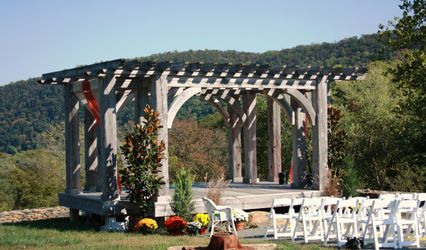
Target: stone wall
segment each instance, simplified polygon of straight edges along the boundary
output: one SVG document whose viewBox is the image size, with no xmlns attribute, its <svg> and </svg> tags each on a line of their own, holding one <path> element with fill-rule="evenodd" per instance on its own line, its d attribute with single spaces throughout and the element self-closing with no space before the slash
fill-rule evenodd
<svg viewBox="0 0 426 250">
<path fill-rule="evenodd" d="M 65 207 L 57 206 L 59 207 L 39 208 L 32 209 L 18 210 L 6 211 L 0 212 L 0 223 L 12 223 L 24 221 L 30 221 L 57 218 L 69 217 L 69 209 Z"/>
</svg>

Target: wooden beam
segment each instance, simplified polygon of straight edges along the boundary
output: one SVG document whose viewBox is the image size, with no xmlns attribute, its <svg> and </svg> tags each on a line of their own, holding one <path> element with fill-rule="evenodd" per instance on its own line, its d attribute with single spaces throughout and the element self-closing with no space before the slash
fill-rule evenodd
<svg viewBox="0 0 426 250">
<path fill-rule="evenodd" d="M 267 96 L 267 108 L 268 140 L 268 181 L 278 182 L 279 178 L 278 177 L 278 173 L 281 172 L 282 167 L 281 166 L 281 122 L 280 107 L 277 101 L 276 101 L 271 97 Z"/>
<path fill-rule="evenodd" d="M 247 120 L 245 122 L 243 127 L 244 141 L 244 167 L 245 171 L 244 182 L 247 183 L 258 183 L 257 172 L 257 167 L 256 134 L 256 121 L 257 117 L 256 110 L 256 95 L 249 92 L 243 95 L 243 108 L 244 112 L 247 116 Z"/>
<path fill-rule="evenodd" d="M 64 86 L 65 90 L 64 92 L 65 98 L 65 132 L 66 154 L 66 193 L 81 193 L 80 157 L 79 136 L 79 121 L 78 117 L 79 105 L 79 100 L 77 96 L 72 92 L 72 85 L 68 84 Z"/>
<path fill-rule="evenodd" d="M 141 87 L 138 88 L 135 93 L 135 122 L 142 124 L 145 120 L 144 115 L 144 108 L 150 103 L 149 96 L 149 89 L 141 86 Z"/>
<path fill-rule="evenodd" d="M 228 167 L 228 177 L 234 182 L 243 182 L 242 171 L 242 157 L 241 136 L 241 132 L 242 126 L 230 126 L 228 129 L 228 152 L 230 152 L 228 162 L 229 160 Z M 238 120 L 242 120 L 236 112 L 235 112 L 233 107 L 228 103 L 227 108 L 230 118 L 230 124 L 236 124 Z"/>
<path fill-rule="evenodd" d="M 185 90 L 180 94 L 175 97 L 173 101 L 170 105 L 170 110 L 169 108 L 168 113 L 167 128 L 171 128 L 173 124 L 173 122 L 178 112 L 185 102 L 189 100 L 192 97 L 201 92 L 201 88 L 189 88 Z M 167 95 L 166 98 L 167 100 Z"/>
<path fill-rule="evenodd" d="M 168 116 L 167 89 L 167 81 L 166 77 L 162 75 L 159 75 L 152 79 L 151 91 L 151 95 L 150 99 L 151 103 L 151 107 L 160 113 L 160 122 L 163 127 L 159 130 L 159 137 L 158 139 L 163 141 L 166 147 L 165 148 L 164 157 L 161 162 L 162 164 L 161 172 L 159 174 L 164 177 L 164 181 L 166 182 L 159 191 L 159 196 L 168 196 L 169 184 L 168 161 L 168 126 Z"/>
<path fill-rule="evenodd" d="M 296 102 L 293 97 L 291 100 L 291 105 L 294 111 L 295 115 L 295 123 L 292 129 L 292 155 L 293 177 L 293 182 L 291 185 L 292 188 L 304 188 L 306 182 L 304 178 L 306 167 L 306 142 L 305 131 L 304 126 L 305 116 L 297 101 Z"/>
<path fill-rule="evenodd" d="M 121 198 L 118 188 L 117 152 L 117 131 L 116 108 L 115 77 L 110 75 L 103 78 L 100 79 L 100 91 L 99 95 L 100 103 L 99 110 L 100 108 L 100 142 L 99 146 L 100 152 L 100 159 L 99 166 L 103 171 L 103 189 L 101 197 L 102 201 L 109 201 Z"/>
<path fill-rule="evenodd" d="M 90 111 L 89 111 L 87 107 L 84 110 L 84 145 L 85 167 L 85 171 L 86 179 L 85 186 L 84 190 L 93 192 L 103 190 L 98 187 L 97 186 L 98 154 L 99 156 L 98 149 L 98 142 L 99 126 Z"/>
<path fill-rule="evenodd" d="M 324 191 L 326 188 L 326 186 L 329 182 L 327 178 L 328 166 L 327 160 L 328 154 L 328 125 L 327 120 L 328 116 L 327 93 L 327 85 L 328 79 L 325 75 L 318 84 L 317 90 L 313 92 L 312 97 L 313 104 L 315 109 L 317 113 L 317 121 L 316 126 L 313 127 L 313 158 L 312 162 L 313 164 L 312 168 L 314 180 L 313 188 L 319 189 L 320 191 Z"/>
</svg>

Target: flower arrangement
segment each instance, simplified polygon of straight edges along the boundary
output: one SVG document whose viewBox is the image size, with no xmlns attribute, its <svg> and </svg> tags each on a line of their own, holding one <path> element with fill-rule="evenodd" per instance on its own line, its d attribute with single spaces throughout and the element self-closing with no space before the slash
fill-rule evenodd
<svg viewBox="0 0 426 250">
<path fill-rule="evenodd" d="M 148 218 L 143 218 L 137 222 L 134 228 L 135 228 L 135 231 L 141 231 L 144 233 L 151 233 L 158 228 L 158 224 L 157 223 L 154 219 Z"/>
<path fill-rule="evenodd" d="M 197 235 L 202 227 L 202 224 L 198 221 L 192 221 L 187 224 L 187 230 L 190 235 Z"/>
<path fill-rule="evenodd" d="M 249 217 L 248 213 L 242 210 L 243 209 L 236 208 L 232 208 L 232 211 L 235 222 L 239 222 L 248 221 L 248 217 Z"/>
<path fill-rule="evenodd" d="M 178 216 L 171 216 L 173 217 L 169 217 L 165 222 L 165 227 L 167 231 L 168 232 L 173 235 L 180 235 L 184 233 L 188 223 L 185 220 Z"/>
<path fill-rule="evenodd" d="M 201 227 L 206 227 L 208 226 L 210 221 L 209 216 L 208 214 L 203 213 L 199 213 L 197 214 L 193 217 L 193 221 L 198 221 L 201 225 Z"/>
</svg>

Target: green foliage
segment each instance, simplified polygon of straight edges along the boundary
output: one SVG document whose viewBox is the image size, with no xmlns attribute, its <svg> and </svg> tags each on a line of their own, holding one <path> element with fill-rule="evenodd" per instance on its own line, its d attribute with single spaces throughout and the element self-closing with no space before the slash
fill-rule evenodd
<svg viewBox="0 0 426 250">
<path fill-rule="evenodd" d="M 136 124 L 134 128 L 134 132 L 129 134 L 125 138 L 125 143 L 120 147 L 128 165 L 120 171 L 122 183 L 126 188 L 129 193 L 130 202 L 134 203 L 138 205 L 143 216 L 146 216 L 154 201 L 160 187 L 164 184 L 163 177 L 159 175 L 162 164 L 161 162 L 165 148 L 164 141 L 158 141 L 159 128 L 161 128 L 158 111 L 157 113 L 147 105 L 144 110 L 144 116 L 145 120 L 142 125 Z"/>
<path fill-rule="evenodd" d="M 37 83 L 37 79 L 33 78 L 25 81 L 21 81 L 0 87 L 0 151 L 8 153 L 16 153 L 22 150 L 35 149 L 37 141 L 36 138 L 39 133 L 46 131 L 51 123 L 57 123 L 63 120 L 63 88 L 56 86 L 43 86 Z"/>
<path fill-rule="evenodd" d="M 347 134 L 345 154 L 353 158 L 354 167 L 358 173 L 362 173 L 360 179 L 363 186 L 373 189 L 406 191 L 413 190 L 422 190 L 425 186 L 425 170 L 416 166 L 404 163 L 404 147 L 395 142 L 403 140 L 405 135 L 401 132 L 405 129 L 404 119 L 394 111 L 399 109 L 399 103 L 404 100 L 403 91 L 397 88 L 392 82 L 390 76 L 384 74 L 393 65 L 382 63 L 372 63 L 369 68 L 369 73 L 365 80 L 356 82 L 340 82 L 334 87 L 333 94 L 335 103 L 342 111 L 342 125 Z M 410 174 L 410 172 L 417 172 L 417 178 L 410 179 L 411 185 L 402 185 L 401 180 Z"/>
<path fill-rule="evenodd" d="M 353 197 L 357 196 L 357 194 L 356 189 L 360 188 L 361 184 L 361 183 L 357 170 L 354 165 L 353 163 L 353 159 L 349 156 L 348 156 L 344 158 L 344 163 L 345 165 L 343 174 L 342 179 L 342 185 L 341 187 L 343 196 L 348 197 Z"/>
<path fill-rule="evenodd" d="M 192 187 L 193 179 L 191 175 L 189 170 L 182 168 L 178 172 L 175 180 L 175 186 L 173 200 L 171 204 L 172 209 L 175 214 L 176 215 L 186 220 L 187 221 L 191 221 L 192 216 L 194 209 L 194 205 L 192 199 Z"/>
<path fill-rule="evenodd" d="M 398 115 L 404 120 L 404 128 L 400 132 L 403 139 L 396 142 L 405 149 L 403 153 L 406 165 L 411 165 L 426 171 L 426 0 L 402 0 L 400 7 L 402 11 L 402 17 L 392 20 L 387 27 L 381 26 L 381 34 L 388 48 L 396 52 L 398 56 L 399 61 L 397 65 L 389 70 L 398 87 L 406 98 L 400 100 L 399 106 L 397 110 Z"/>
<path fill-rule="evenodd" d="M 30 150 L 25 152 L 0 158 L 0 194 L 2 198 L 0 200 L 0 210 L 5 210 L 29 208 L 40 207 L 53 206 L 57 205 L 57 193 L 64 190 L 65 178 L 64 162 L 61 156 L 49 150 Z"/>
<path fill-rule="evenodd" d="M 203 127 L 195 121 L 189 120 L 175 120 L 172 129 L 169 130 L 169 171 L 170 181 L 174 182 L 179 169 L 184 168 L 189 169 L 194 176 L 195 181 L 205 181 L 205 177 L 213 178 L 217 178 L 221 176 L 226 172 L 227 160 L 227 139 L 226 134 L 222 128 L 209 128 Z"/>
</svg>

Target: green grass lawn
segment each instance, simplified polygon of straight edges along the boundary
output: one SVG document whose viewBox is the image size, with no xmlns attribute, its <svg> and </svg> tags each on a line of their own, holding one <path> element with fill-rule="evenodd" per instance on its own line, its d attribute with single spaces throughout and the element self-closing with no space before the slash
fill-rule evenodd
<svg viewBox="0 0 426 250">
<path fill-rule="evenodd" d="M 34 249 L 120 249 L 167 249 L 168 246 L 190 245 L 195 246 L 207 246 L 209 241 L 209 237 L 197 236 L 170 236 L 158 234 L 156 235 L 145 235 L 134 233 L 118 233 L 98 232 L 82 224 L 71 223 L 66 219 L 51 219 L 42 221 L 15 223 L 17 224 L 0 224 L 0 249 L 15 249 L 19 248 Z M 247 239 L 242 239 L 241 243 L 278 243 L 278 249 L 298 249 L 302 250 L 315 249 L 321 249 L 319 245 L 309 244 L 293 244 L 288 241 L 271 241 Z"/>
</svg>

